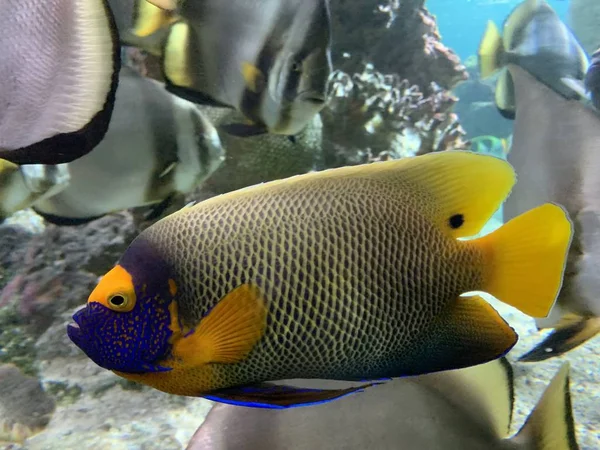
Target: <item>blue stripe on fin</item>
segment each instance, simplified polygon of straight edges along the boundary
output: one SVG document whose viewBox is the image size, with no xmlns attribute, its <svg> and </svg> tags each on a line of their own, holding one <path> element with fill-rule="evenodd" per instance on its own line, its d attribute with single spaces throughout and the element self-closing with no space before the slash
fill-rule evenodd
<svg viewBox="0 0 600 450">
<path fill-rule="evenodd" d="M 298 387 L 268 383 L 264 383 L 248 386 L 243 386 L 216 391 L 209 395 L 202 396 L 209 400 L 232 405 L 257 408 L 278 409 L 283 409 L 321 404 L 335 400 L 351 394 L 361 392 L 368 387 L 380 384 L 380 382 L 372 382 L 364 385 L 342 389 L 333 389 L 329 390 L 321 389 L 298 388 Z"/>
</svg>

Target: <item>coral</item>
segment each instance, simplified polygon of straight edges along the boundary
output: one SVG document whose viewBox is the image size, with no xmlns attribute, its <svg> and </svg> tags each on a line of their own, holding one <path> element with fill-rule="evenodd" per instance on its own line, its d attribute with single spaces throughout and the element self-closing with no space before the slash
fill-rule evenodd
<svg viewBox="0 0 600 450">
<path fill-rule="evenodd" d="M 0 294 L 0 307 L 16 302 L 16 310 L 20 319 L 26 324 L 28 333 L 35 337 L 39 337 L 61 313 L 75 306 L 83 304 L 99 277 L 113 266 L 136 233 L 131 214 L 125 212 L 106 216 L 83 226 L 69 227 L 47 226 L 43 232 L 24 241 L 18 249 L 19 258 L 6 267 L 16 275 L 4 287 Z M 10 227 L 2 225 L 0 229 L 0 235 L 4 237 L 5 231 L 12 232 Z"/>
<path fill-rule="evenodd" d="M 81 387 L 62 382 L 51 381 L 53 382 L 47 382 L 46 385 L 47 392 L 54 398 L 58 404 L 63 405 L 73 404 L 80 398 L 82 391 Z"/>
<path fill-rule="evenodd" d="M 19 226 L 15 225 L 1 224 L 0 229 L 0 290 L 11 280 L 18 265 L 24 254 L 25 250 L 26 244 L 33 235 Z"/>
<path fill-rule="evenodd" d="M 331 0 L 333 38 L 332 56 L 336 70 L 330 78 L 328 106 L 323 110 L 325 167 L 362 163 L 375 160 L 400 157 L 466 146 L 461 137 L 464 133 L 452 108 L 457 99 L 449 91 L 457 82 L 468 79 L 467 71 L 455 53 L 442 44 L 435 18 L 424 8 L 424 0 L 388 0 L 383 6 L 376 0 L 358 2 L 351 0 Z"/>
<path fill-rule="evenodd" d="M 0 365 L 0 440 L 21 442 L 27 438 L 40 431 L 48 424 L 55 409 L 55 402 L 43 389 L 40 383 L 36 378 L 25 375 L 14 365 Z"/>
<path fill-rule="evenodd" d="M 591 55 L 594 51 L 600 47 L 600 33 L 598 33 L 598 25 L 600 22 L 600 2 L 597 0 L 571 0 L 569 7 L 569 24 L 587 53 Z"/>
<path fill-rule="evenodd" d="M 0 309 L 0 363 L 11 363 L 23 370 L 24 373 L 31 375 L 37 375 L 36 358 L 36 353 L 34 347 L 35 342 L 33 338 L 27 331 L 24 323 L 17 311 L 14 301 L 13 304 L 7 305 Z"/>
<path fill-rule="evenodd" d="M 444 89 L 450 89 L 459 81 L 467 78 L 466 70 L 455 53 L 441 43 L 441 39 L 435 18 L 424 7 L 425 0 L 389 0 L 381 7 L 381 0 L 331 0 L 333 46 L 332 53 L 335 68 L 348 73 L 361 71 L 364 63 L 372 63 L 381 73 L 397 73 L 401 79 L 409 79 L 410 83 L 418 86 L 425 96 L 431 95 L 430 84 L 433 80 Z"/>
<path fill-rule="evenodd" d="M 338 70 L 332 74 L 329 89 L 329 103 L 322 113 L 324 125 L 325 163 L 327 167 L 361 163 L 388 157 L 395 158 L 465 146 L 461 138 L 464 133 L 455 114 L 450 111 L 457 99 L 448 91 L 442 88 L 436 82 L 431 82 L 428 91 L 432 93 L 427 96 L 415 85 L 395 74 L 383 74 L 376 70 L 372 64 L 366 64 L 362 72 L 351 75 Z"/>
</svg>

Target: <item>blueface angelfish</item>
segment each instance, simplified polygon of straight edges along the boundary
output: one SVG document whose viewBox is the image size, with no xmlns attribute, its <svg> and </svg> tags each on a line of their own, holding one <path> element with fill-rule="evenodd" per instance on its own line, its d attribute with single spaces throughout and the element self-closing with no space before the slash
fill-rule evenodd
<svg viewBox="0 0 600 450">
<path fill-rule="evenodd" d="M 338 390 L 300 389 L 270 385 L 268 381 L 299 378 L 351 380 L 376 380 L 467 367 L 499 358 L 515 345 L 518 336 L 486 301 L 477 295 L 460 295 L 475 290 L 485 291 L 533 316 L 545 316 L 553 305 L 561 283 L 572 226 L 565 211 L 557 205 L 544 204 L 521 215 L 489 235 L 473 240 L 458 240 L 479 232 L 512 188 L 516 178 L 511 165 L 495 157 L 460 151 L 447 151 L 398 160 L 325 170 L 241 189 L 180 210 L 147 228 L 133 241 L 116 266 L 103 277 L 68 329 L 69 336 L 94 362 L 122 376 L 167 392 L 256 407 L 286 407 L 323 402 L 356 391 L 361 387 Z"/>
</svg>

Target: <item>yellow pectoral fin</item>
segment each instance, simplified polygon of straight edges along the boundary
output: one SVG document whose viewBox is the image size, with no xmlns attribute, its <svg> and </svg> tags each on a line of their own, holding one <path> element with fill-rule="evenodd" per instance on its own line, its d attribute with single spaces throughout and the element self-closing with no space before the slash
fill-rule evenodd
<svg viewBox="0 0 600 450">
<path fill-rule="evenodd" d="M 258 288 L 249 284 L 243 284 L 226 295 L 200 322 L 199 326 L 188 335 L 175 342 L 173 346 L 173 356 L 182 360 L 183 364 L 188 367 L 211 363 L 235 363 L 244 359 L 263 336 L 266 328 L 266 317 L 267 309 L 263 298 Z"/>
</svg>

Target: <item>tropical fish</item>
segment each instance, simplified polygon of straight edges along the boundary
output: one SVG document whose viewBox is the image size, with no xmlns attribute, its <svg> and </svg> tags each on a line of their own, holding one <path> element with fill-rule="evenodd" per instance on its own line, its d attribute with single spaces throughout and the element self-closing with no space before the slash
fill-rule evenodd
<svg viewBox="0 0 600 450">
<path fill-rule="evenodd" d="M 56 194 L 66 188 L 70 180 L 69 163 L 54 165 L 31 164 L 20 166 L 5 160 L 0 159 L 0 223 L 17 211 L 30 207 L 36 202 Z"/>
<path fill-rule="evenodd" d="M 577 101 L 565 99 L 518 66 L 510 65 L 509 69 L 514 80 L 517 99 L 512 149 L 507 158 L 514 167 L 520 178 L 504 205 L 504 219 L 510 220 L 533 206 L 546 201 L 557 202 L 564 206 L 574 224 L 573 242 L 569 251 L 563 284 L 555 306 L 547 319 L 536 320 L 538 328 L 555 328 L 554 332 L 521 359 L 525 361 L 539 361 L 559 355 L 576 347 L 593 337 L 600 331 L 600 273 L 598 269 L 600 261 L 600 154 L 598 150 L 600 139 L 600 118 L 594 110 Z"/>
<path fill-rule="evenodd" d="M 488 363 L 463 369 L 394 380 L 371 390 L 368 395 L 356 395 L 315 408 L 299 408 L 285 412 L 261 409 L 250 410 L 217 403 L 212 408 L 205 420 L 187 446 L 187 450 L 273 450 L 277 449 L 296 450 L 362 450 L 366 449 L 389 450 L 508 450 L 577 450 L 569 386 L 569 363 L 565 363 L 555 375 L 523 427 L 514 437 L 508 438 L 513 409 L 514 389 L 512 368 L 505 357 Z M 331 388 L 339 387 L 339 382 L 319 381 Z"/>
<path fill-rule="evenodd" d="M 327 170 L 257 185 L 212 198 L 176 212 L 145 229 L 89 295 L 87 306 L 76 313 L 67 334 L 93 361 L 123 377 L 167 392 L 256 407 L 292 407 L 328 401 L 378 383 L 381 378 L 407 376 L 472 366 L 503 356 L 516 342 L 517 335 L 488 303 L 476 295 L 461 296 L 475 290 L 485 291 L 535 317 L 547 316 L 559 289 L 571 233 L 571 223 L 561 207 L 549 204 L 539 206 L 480 239 L 457 240 L 478 233 L 507 195 L 515 181 L 514 169 L 502 159 L 463 151 L 447 151 L 404 159 Z M 305 389 L 272 385 L 267 382 L 295 378 L 366 380 L 362 386 L 339 390 Z"/>
<path fill-rule="evenodd" d="M 471 145 L 470 150 L 479 153 L 490 154 L 497 157 L 506 158 L 509 148 L 508 140 L 505 138 L 499 138 L 495 136 L 480 136 L 470 139 Z"/>
<path fill-rule="evenodd" d="M 567 98 L 579 98 L 579 92 L 573 89 L 569 80 L 580 81 L 584 79 L 589 64 L 587 55 L 574 35 L 545 0 L 523 0 L 504 21 L 502 36 L 494 23 L 489 21 L 484 35 L 481 41 L 478 52 L 481 77 L 486 78 L 510 63 L 521 66 L 537 78 Z M 495 101 L 499 111 L 505 118 L 514 119 L 515 100 L 514 85 L 509 73 L 503 69 L 496 84 Z"/>
<path fill-rule="evenodd" d="M 163 47 L 171 24 L 178 20 L 177 16 L 171 12 L 157 7 L 145 0 L 107 0 L 114 14 L 119 34 L 121 44 L 124 45 L 137 47 L 149 53 L 154 56 L 161 56 Z"/>
<path fill-rule="evenodd" d="M 0 46 L 3 50 L 0 65 L 0 77 L 2 84 L 0 91 L 0 103 L 3 107 L 0 116 L 0 158 L 19 164 L 58 164 L 72 161 L 91 151 L 103 138 L 111 118 L 120 65 L 118 38 L 113 17 L 105 0 L 3 0 L 0 4 Z"/>
<path fill-rule="evenodd" d="M 78 225 L 115 211 L 153 204 L 149 216 L 158 215 L 176 197 L 190 192 L 217 169 L 225 157 L 217 131 L 211 123 L 198 109 L 195 104 L 168 93 L 161 83 L 142 77 L 129 67 L 122 67 L 115 106 L 108 132 L 102 142 L 90 153 L 66 165 L 68 182 L 61 184 L 61 189 L 49 195 L 46 191 L 54 186 L 49 181 L 44 189 L 30 189 L 32 177 L 25 173 L 14 174 L 14 168 L 0 169 L 0 175 L 12 173 L 10 182 L 3 183 L 0 189 L 0 210 L 6 216 L 18 209 L 30 206 L 48 221 L 60 225 Z M 46 180 L 54 180 L 51 172 L 56 166 L 40 166 Z"/>
<path fill-rule="evenodd" d="M 169 32 L 163 50 L 163 69 L 169 91 L 202 104 L 232 107 L 243 113 L 247 121 L 229 126 L 226 131 L 237 136 L 251 136 L 268 132 L 292 136 L 302 130 L 325 105 L 327 80 L 332 70 L 330 51 L 330 16 L 328 0 L 232 0 L 225 2 L 217 0 L 163 2 L 150 0 L 152 4 L 170 9 L 179 20 L 168 27 Z"/>
<path fill-rule="evenodd" d="M 586 75 L 585 80 L 585 87 L 591 96 L 592 103 L 596 109 L 600 110 L 600 48 L 593 53 L 591 59 L 591 63 Z"/>
<path fill-rule="evenodd" d="M 248 186 L 260 183 L 293 176 L 322 168 L 323 164 L 322 121 L 320 115 L 316 115 L 308 125 L 297 135 L 294 143 L 273 134 L 267 134 L 251 137 L 239 137 L 224 133 L 220 133 L 221 141 L 227 156 L 225 160 L 219 167 L 202 185 L 201 189 L 193 193 L 193 198 L 199 200 L 225 193 Z M 240 113 L 229 108 L 219 108 L 208 106 L 199 106 L 200 111 L 219 129 L 224 125 L 241 120 Z"/>
</svg>

